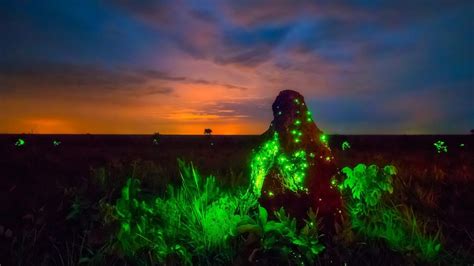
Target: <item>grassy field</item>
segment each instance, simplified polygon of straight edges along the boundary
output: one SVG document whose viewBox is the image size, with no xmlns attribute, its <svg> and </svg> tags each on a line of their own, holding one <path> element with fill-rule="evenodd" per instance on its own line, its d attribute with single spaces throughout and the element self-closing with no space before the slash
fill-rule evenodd
<svg viewBox="0 0 474 266">
<path fill-rule="evenodd" d="M 249 181 L 249 163 L 252 152 L 262 141 L 259 136 L 161 136 L 155 144 L 152 135 L 0 135 L 0 203 L 0 265 L 38 265 L 137 264 L 164 263 L 143 250 L 135 254 L 128 254 L 117 247 L 118 222 L 115 213 L 123 188 L 131 177 L 141 181 L 142 193 L 155 197 L 165 197 L 168 184 L 179 187 L 181 182 L 177 159 L 192 163 L 202 176 L 214 175 L 217 185 L 224 191 L 232 191 L 247 186 Z M 412 252 L 401 251 L 388 245 L 383 239 L 370 239 L 352 230 L 349 225 L 341 230 L 335 240 L 325 244 L 325 248 L 311 263 L 304 259 L 303 264 L 342 265 L 407 265 L 415 264 L 470 265 L 474 263 L 474 149 L 474 136 L 350 136 L 336 135 L 328 137 L 338 168 L 355 167 L 358 163 L 395 166 L 398 172 L 393 181 L 393 194 L 384 197 L 384 201 L 412 213 L 410 217 L 416 217 L 424 234 L 436 235 L 443 248 L 433 260 L 422 260 Z M 272 260 L 269 252 L 255 255 L 245 244 L 236 244 L 233 255 L 225 260 L 202 260 L 189 255 L 190 263 L 213 264 L 293 264 L 294 260 Z M 447 152 L 438 153 L 433 143 L 443 140 L 447 146 Z M 183 263 L 171 257 L 165 260 L 166 264 Z M 23 146 L 14 146 L 19 137 L 26 141 Z M 239 235 L 228 241 L 238 242 L 245 238 Z M 350 143 L 350 149 L 342 150 L 343 141 Z M 60 141 L 60 145 L 53 145 L 53 141 Z"/>
</svg>

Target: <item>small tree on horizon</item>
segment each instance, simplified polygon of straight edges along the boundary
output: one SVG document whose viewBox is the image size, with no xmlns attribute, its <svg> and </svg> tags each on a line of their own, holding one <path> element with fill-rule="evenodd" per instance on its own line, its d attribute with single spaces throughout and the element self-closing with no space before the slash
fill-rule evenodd
<svg viewBox="0 0 474 266">
<path fill-rule="evenodd" d="M 212 130 L 213 129 L 208 128 L 204 129 L 204 135 L 206 135 L 210 136 L 212 134 Z"/>
</svg>

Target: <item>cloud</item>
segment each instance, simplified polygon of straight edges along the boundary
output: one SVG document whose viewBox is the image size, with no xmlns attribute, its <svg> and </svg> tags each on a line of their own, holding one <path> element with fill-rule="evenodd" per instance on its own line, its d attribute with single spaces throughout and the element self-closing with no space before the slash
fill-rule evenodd
<svg viewBox="0 0 474 266">
<path fill-rule="evenodd" d="M 32 94 L 64 96 L 70 95 L 90 93 L 96 95 L 104 95 L 125 93 L 132 94 L 136 96 L 151 95 L 170 95 L 176 90 L 168 85 L 172 84 L 200 84 L 216 86 L 232 90 L 247 90 L 247 87 L 240 86 L 216 81 L 205 80 L 170 74 L 162 71 L 146 69 L 147 70 L 137 70 L 125 68 L 118 68 L 110 69 L 95 65 L 85 65 L 58 63 L 49 62 L 47 63 L 37 63 L 26 66 L 20 66 L 0 67 L 0 94 L 5 94 L 9 93 L 18 94 Z"/>
<path fill-rule="evenodd" d="M 473 63 L 471 15 L 474 5 L 472 1 L 425 0 L 415 1 L 341 1 L 284 0 L 239 1 L 108 0 L 104 2 L 88 2 L 76 7 L 65 3 L 18 1 L 0 4 L 0 49 L 6 51 L 0 59 L 0 93 L 4 109 L 15 114 L 25 109 L 34 116 L 33 106 L 48 106 L 39 111 L 43 117 L 25 117 L 25 121 L 43 121 L 58 119 L 54 114 L 60 112 L 75 115 L 76 121 L 89 121 L 81 115 L 103 112 L 100 122 L 114 121 L 119 114 L 126 125 L 150 130 L 150 124 L 159 125 L 172 132 L 183 132 L 190 129 L 192 125 L 200 127 L 209 122 L 222 125 L 221 120 L 233 121 L 232 132 L 249 132 L 265 128 L 271 118 L 264 110 L 273 99 L 262 101 L 277 94 L 280 89 L 298 89 L 321 115 L 321 122 L 332 131 L 360 132 L 414 129 L 418 123 L 423 130 L 444 131 L 450 126 L 449 121 L 456 121 L 455 131 L 473 122 L 465 117 L 473 117 L 473 105 L 465 99 L 472 99 Z M 185 126 L 177 120 L 164 119 L 173 115 L 187 121 Z M 68 108 L 73 101 L 78 111 Z M 239 131 L 236 124 L 246 129 Z"/>
</svg>

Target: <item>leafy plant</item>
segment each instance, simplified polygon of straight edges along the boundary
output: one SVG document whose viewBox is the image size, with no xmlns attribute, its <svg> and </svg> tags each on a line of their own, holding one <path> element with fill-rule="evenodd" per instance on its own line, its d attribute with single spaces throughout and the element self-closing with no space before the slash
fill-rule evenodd
<svg viewBox="0 0 474 266">
<path fill-rule="evenodd" d="M 345 150 L 343 151 L 350 149 L 351 147 L 349 142 L 348 141 L 344 141 L 341 146 L 342 150 Z"/>
<path fill-rule="evenodd" d="M 347 177 L 342 184 L 342 189 L 350 189 L 354 199 L 358 200 L 356 210 L 357 214 L 361 213 L 367 213 L 370 207 L 376 206 L 379 202 L 384 192 L 393 193 L 392 178 L 396 173 L 396 168 L 390 165 L 383 168 L 383 171 L 379 171 L 379 168 L 375 165 L 367 166 L 363 164 L 358 164 L 353 170 L 348 167 L 343 168 L 342 171 Z"/>
<path fill-rule="evenodd" d="M 424 260 L 430 261 L 436 258 L 441 248 L 439 241 L 439 232 L 434 236 L 428 236 L 421 232 L 420 225 L 418 220 L 411 209 L 399 209 L 403 207 L 390 205 L 382 200 L 384 193 L 393 193 L 392 178 L 397 172 L 395 167 L 390 165 L 384 167 L 381 171 L 376 165 L 367 166 L 360 164 L 353 169 L 346 167 L 341 171 L 346 175 L 346 178 L 339 187 L 349 192 L 347 196 L 348 208 L 352 224 L 352 228 L 367 237 L 385 239 L 391 248 L 403 252 L 414 253 Z"/>
<path fill-rule="evenodd" d="M 259 248 L 264 254 L 270 252 L 276 253 L 283 257 L 288 259 L 296 264 L 301 264 L 308 263 L 313 264 L 318 256 L 325 248 L 319 241 L 319 237 L 318 224 L 316 218 L 316 214 L 310 210 L 308 214 L 308 220 L 305 221 L 304 227 L 298 230 L 296 226 L 296 220 L 287 216 L 283 208 L 275 212 L 276 220 L 268 220 L 268 214 L 265 208 L 259 206 L 258 215 L 256 219 L 248 219 L 245 224 L 239 225 L 239 232 L 244 233 L 249 233 L 256 235 L 259 240 Z"/>
<path fill-rule="evenodd" d="M 435 147 L 437 151 L 437 153 L 441 153 L 442 152 L 447 153 L 448 149 L 448 148 L 445 142 L 440 140 L 437 141 L 433 144 Z"/>
</svg>

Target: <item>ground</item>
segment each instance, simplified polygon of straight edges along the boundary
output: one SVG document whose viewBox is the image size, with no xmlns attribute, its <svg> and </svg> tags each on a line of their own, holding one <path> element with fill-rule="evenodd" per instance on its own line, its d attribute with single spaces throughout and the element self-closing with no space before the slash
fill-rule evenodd
<svg viewBox="0 0 474 266">
<path fill-rule="evenodd" d="M 66 261 L 65 257 L 72 257 L 73 247 L 64 249 L 62 243 L 80 243 L 78 232 L 82 223 L 87 222 L 87 217 L 66 219 L 78 203 L 78 194 L 87 196 L 91 202 L 101 197 L 101 191 L 91 189 L 90 177 L 103 175 L 116 178 L 115 191 L 109 197 L 117 197 L 119 187 L 123 185 L 127 177 L 133 176 L 142 180 L 144 189 L 156 194 L 163 193 L 167 184 L 178 184 L 178 158 L 190 162 L 205 175 L 213 174 L 223 186 L 229 188 L 246 185 L 249 180 L 249 163 L 252 151 L 262 140 L 257 136 L 160 136 L 156 142 L 151 135 L 129 136 L 83 135 L 0 135 L 0 179 L 0 264 L 40 264 L 38 257 L 43 261 L 60 261 L 64 264 L 78 264 L 78 260 Z M 394 180 L 394 199 L 412 208 L 418 216 L 430 221 L 429 226 L 441 228 L 443 246 L 453 257 L 459 257 L 462 264 L 473 263 L 467 254 L 474 252 L 474 161 L 474 136 L 352 136 L 334 135 L 329 137 L 329 143 L 339 169 L 348 166 L 352 168 L 359 163 L 382 165 L 393 164 L 399 171 Z M 356 264 L 365 261 L 374 262 L 378 252 L 368 249 L 351 255 L 368 258 L 354 260 Z M 87 246 L 96 247 L 107 237 L 107 233 L 100 232 L 89 235 Z M 437 150 L 433 143 L 443 140 L 447 146 L 447 152 Z M 36 233 L 33 240 L 24 232 L 30 232 L 33 227 Z M 25 141 L 24 146 L 14 146 L 20 137 Z M 343 150 L 341 144 L 347 140 L 351 148 Z M 330 263 L 322 255 L 324 265 Z M 52 141 L 61 141 L 57 146 Z"/>
</svg>

